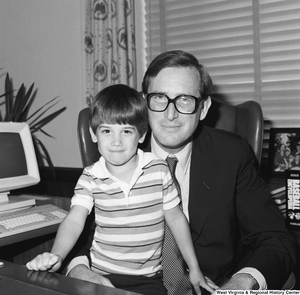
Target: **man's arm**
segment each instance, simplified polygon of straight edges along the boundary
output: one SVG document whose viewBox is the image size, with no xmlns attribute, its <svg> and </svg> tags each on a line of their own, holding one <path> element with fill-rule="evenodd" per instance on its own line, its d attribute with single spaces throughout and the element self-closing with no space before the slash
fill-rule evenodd
<svg viewBox="0 0 300 295">
<path fill-rule="evenodd" d="M 264 182 L 260 178 L 254 165 L 255 159 L 249 145 L 245 140 L 241 140 L 233 135 L 229 136 L 213 130 L 213 132 L 208 132 L 213 140 L 206 136 L 205 148 L 200 149 L 194 148 L 191 164 L 191 180 L 189 208 L 191 229 L 197 255 L 206 274 L 222 286 L 231 276 L 246 268 L 256 269 L 265 279 L 268 288 L 279 289 L 284 285 L 294 266 L 295 256 L 294 239 L 285 227 L 284 219 L 270 195 L 269 191 Z M 199 159 L 202 154 L 209 157 L 213 153 L 218 164 L 210 168 L 206 160 L 201 168 Z M 219 244 L 220 250 L 213 248 L 212 252 L 217 254 L 209 257 L 209 247 L 202 247 L 202 241 L 204 237 L 209 239 L 210 245 Z M 199 221 L 205 212 L 206 206 L 200 208 L 202 197 L 204 205 L 211 204 L 210 210 L 205 217 L 205 223 L 199 232 Z M 206 179 L 209 188 L 204 187 L 198 179 Z M 204 145 L 204 140 L 197 142 Z M 232 278 L 229 283 L 238 279 Z M 210 259 L 213 266 L 210 269 Z M 244 289 L 249 288 L 246 283 Z M 212 178 L 215 173 L 217 178 Z M 221 259 L 216 259 L 219 254 Z M 218 270 L 218 265 L 223 266 Z M 205 169 L 206 165 L 211 169 Z M 218 137 L 219 141 L 214 139 Z"/>
<path fill-rule="evenodd" d="M 295 251 L 293 238 L 287 230 L 285 226 L 284 219 L 275 203 L 270 196 L 269 191 L 265 184 L 260 178 L 254 166 L 254 160 L 248 145 L 243 145 L 244 151 L 244 155 L 237 185 L 237 196 L 236 200 L 239 225 L 242 241 L 248 253 L 248 258 L 243 257 L 244 262 L 240 263 L 240 268 L 238 277 L 233 276 L 228 282 L 251 284 L 251 275 L 253 278 L 257 274 L 263 276 L 264 280 L 263 286 L 261 280 L 259 276 L 256 282 L 260 284 L 259 288 L 263 289 L 267 287 L 272 288 L 281 288 L 290 273 L 295 262 Z M 251 269 L 258 270 L 252 274 Z M 249 269 L 250 272 L 244 272 L 244 269 Z"/>
</svg>

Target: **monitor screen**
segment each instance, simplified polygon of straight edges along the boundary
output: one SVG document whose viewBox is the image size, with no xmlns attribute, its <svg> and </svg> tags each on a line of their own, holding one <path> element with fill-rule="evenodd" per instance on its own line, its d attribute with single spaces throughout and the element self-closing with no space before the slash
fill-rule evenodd
<svg viewBox="0 0 300 295">
<path fill-rule="evenodd" d="M 32 140 L 32 136 L 29 127 L 27 123 L 4 122 L 0 122 L 0 201 L 6 201 L 9 191 L 37 184 L 40 180 L 39 172 L 34 148 Z"/>
</svg>

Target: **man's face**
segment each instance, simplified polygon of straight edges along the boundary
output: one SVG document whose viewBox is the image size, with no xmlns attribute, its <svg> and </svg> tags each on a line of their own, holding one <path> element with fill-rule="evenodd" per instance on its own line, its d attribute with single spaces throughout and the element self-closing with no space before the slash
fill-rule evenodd
<svg viewBox="0 0 300 295">
<path fill-rule="evenodd" d="M 149 123 L 153 133 L 154 137 L 159 145 L 168 152 L 173 154 L 184 148 L 187 143 L 191 140 L 191 137 L 198 125 L 199 121 L 204 119 L 210 106 L 211 100 L 209 99 L 204 102 L 203 108 L 200 106 L 195 114 L 181 114 L 176 111 L 174 104 L 169 104 L 168 108 L 163 112 L 156 112 L 149 110 Z M 189 68 L 165 68 L 152 80 L 149 86 L 148 93 L 163 93 L 172 99 L 179 95 L 185 94 L 199 97 L 200 95 L 199 89 L 200 77 L 199 73 L 195 69 Z"/>
</svg>

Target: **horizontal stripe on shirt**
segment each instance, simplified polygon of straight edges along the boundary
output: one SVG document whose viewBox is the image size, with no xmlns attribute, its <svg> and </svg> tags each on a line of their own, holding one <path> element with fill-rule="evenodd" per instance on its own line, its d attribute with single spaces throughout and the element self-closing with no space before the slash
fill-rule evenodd
<svg viewBox="0 0 300 295">
<path fill-rule="evenodd" d="M 99 178 L 92 172 L 96 170 L 94 166 L 86 167 L 75 188 L 75 194 L 72 200 L 72 205 L 80 205 L 86 207 L 89 211 L 95 204 L 95 219 L 97 225 L 91 252 L 92 264 L 92 269 L 100 273 L 120 273 L 136 275 L 152 275 L 161 269 L 161 252 L 164 230 L 164 211 L 175 207 L 180 201 L 169 170 L 165 161 L 157 158 L 148 153 L 139 152 L 139 170 L 136 179 L 132 183 L 127 195 L 124 192 L 113 178 L 105 175 L 104 170 L 100 173 L 103 178 Z"/>
</svg>

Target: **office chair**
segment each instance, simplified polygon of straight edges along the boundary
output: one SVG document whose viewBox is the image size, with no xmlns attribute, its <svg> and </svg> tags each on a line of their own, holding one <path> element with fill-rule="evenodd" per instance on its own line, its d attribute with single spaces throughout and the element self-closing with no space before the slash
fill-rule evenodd
<svg viewBox="0 0 300 295">
<path fill-rule="evenodd" d="M 253 101 L 248 101 L 235 106 L 216 100 L 212 99 L 212 104 L 205 119 L 203 120 L 203 124 L 220 129 L 232 132 L 245 138 L 251 146 L 257 161 L 258 167 L 259 167 L 261 160 L 262 149 L 263 139 L 263 116 L 262 112 L 261 107 L 257 102 Z"/>
<path fill-rule="evenodd" d="M 261 107 L 256 101 L 248 101 L 235 106 L 212 99 L 212 104 L 205 119 L 203 120 L 203 124 L 212 127 L 229 131 L 244 137 L 248 142 L 252 148 L 257 161 L 257 167 L 259 167 L 261 160 L 263 137 L 263 116 Z M 89 108 L 85 108 L 80 111 L 78 119 L 77 132 L 81 157 L 82 161 L 84 167 L 91 165 L 99 159 L 100 155 L 96 143 L 92 142 L 89 130 Z M 295 284 L 295 278 L 293 273 L 292 273 L 282 289 L 292 289 Z"/>
<path fill-rule="evenodd" d="M 97 144 L 92 141 L 91 136 L 89 130 L 89 108 L 87 107 L 80 111 L 78 118 L 77 130 L 77 134 L 80 152 L 83 167 L 89 166 L 99 160 L 100 154 L 97 147 Z"/>
<path fill-rule="evenodd" d="M 252 148 L 257 160 L 258 165 L 260 164 L 262 151 L 263 137 L 263 117 L 260 105 L 254 101 L 248 101 L 235 106 L 212 99 L 212 105 L 206 117 L 203 121 L 205 125 L 233 132 L 245 138 Z M 89 109 L 85 108 L 79 112 L 77 132 L 82 162 L 84 167 L 91 165 L 98 160 L 100 155 L 96 144 L 92 142 L 89 131 Z"/>
</svg>

